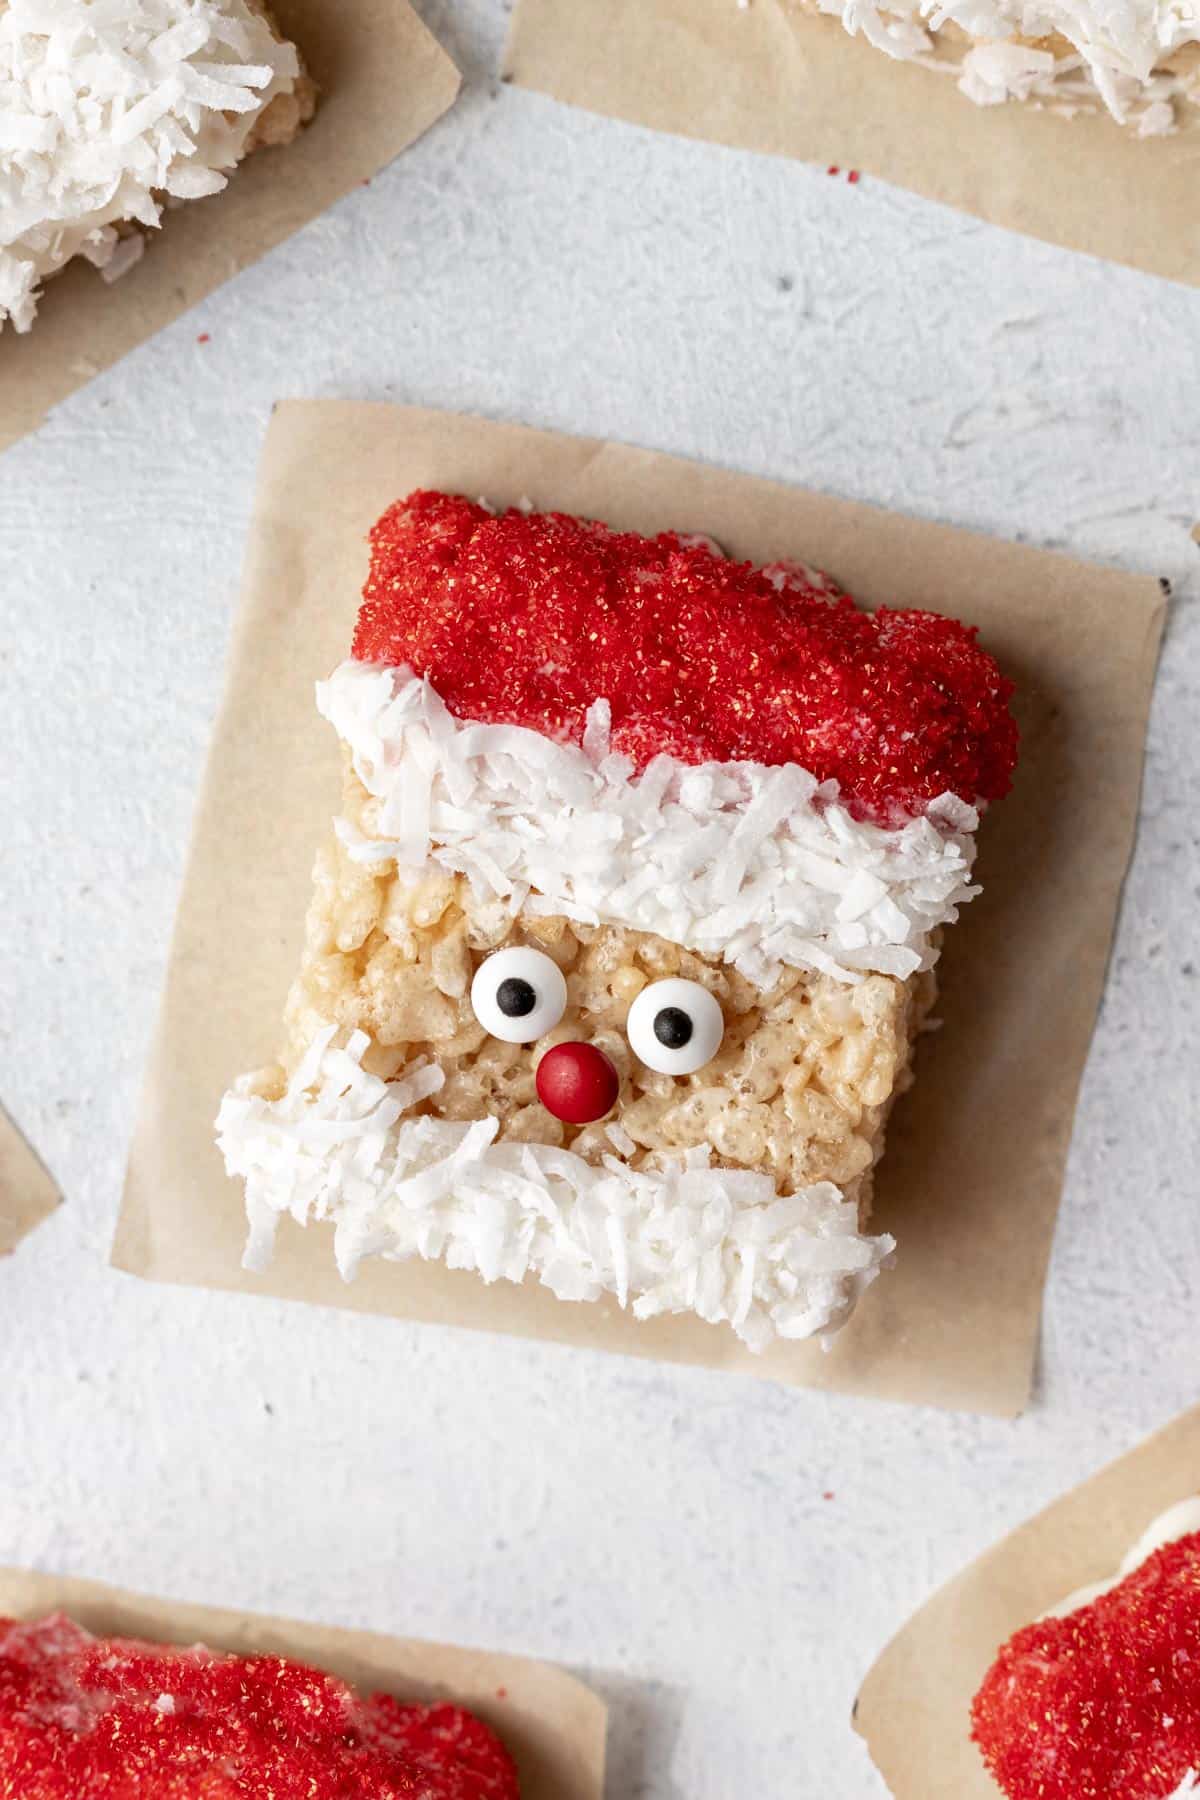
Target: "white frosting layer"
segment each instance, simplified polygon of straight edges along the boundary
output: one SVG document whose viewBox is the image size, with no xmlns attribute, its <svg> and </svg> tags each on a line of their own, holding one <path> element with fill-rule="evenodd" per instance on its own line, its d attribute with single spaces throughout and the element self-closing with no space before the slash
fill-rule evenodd
<svg viewBox="0 0 1200 1800">
<path fill-rule="evenodd" d="M 1045 1616 L 1051 1617 L 1066 1616 L 1111 1591 L 1159 1549 L 1186 1536 L 1200 1531 L 1200 1494 L 1177 1503 L 1155 1519 L 1127 1554 L 1115 1574 L 1110 1578 L 1075 1591 Z M 1193 1791 L 1185 1786 L 1181 1793 Z"/>
<path fill-rule="evenodd" d="M 98 266 L 126 267 L 137 253 L 120 251 L 117 223 L 159 224 L 163 196 L 183 201 L 217 192 L 241 157 L 258 116 L 277 94 L 291 91 L 300 69 L 294 48 L 277 43 L 268 24 L 242 0 L 0 0 L 0 329 L 7 317 L 23 332 L 33 323 L 39 284 L 80 253 Z"/>
<path fill-rule="evenodd" d="M 1101 102 L 1119 121 L 1135 123 L 1142 136 L 1174 129 L 1174 99 L 1195 91 L 1194 83 L 1163 71 L 1161 64 L 1179 48 L 1200 41 L 1200 9 L 1195 0 L 815 0 L 821 11 L 838 17 L 852 34 L 861 31 L 872 44 L 897 58 L 924 60 L 934 53 L 933 34 L 949 21 L 980 42 L 967 49 L 958 68 L 961 90 L 978 103 L 993 104 L 1009 98 L 1038 99 L 1069 111 Z M 1061 57 L 1011 40 L 1047 38 L 1059 35 L 1073 45 L 1076 55 Z"/>
<path fill-rule="evenodd" d="M 346 661 L 317 691 L 319 708 L 351 750 L 356 775 L 378 803 L 366 837 L 344 818 L 336 826 L 351 855 L 365 862 L 391 860 L 413 871 L 432 865 L 467 875 L 477 899 L 520 911 L 631 927 L 731 963 L 760 988 L 770 987 L 783 966 L 818 969 L 852 982 L 867 970 L 907 977 L 937 960 L 930 936 L 979 890 L 970 885 L 978 813 L 950 794 L 932 803 L 927 815 L 890 830 L 854 819 L 836 800 L 836 789 L 797 767 L 718 762 L 692 768 L 660 755 L 637 776 L 629 759 L 608 752 L 607 702 L 594 705 L 581 748 L 517 726 L 462 723 L 412 671 Z"/>
<path fill-rule="evenodd" d="M 363 1257 L 442 1259 L 448 1266 L 518 1283 L 532 1274 L 561 1299 L 585 1301 L 610 1293 L 639 1319 L 691 1311 L 710 1323 L 727 1323 L 755 1351 L 776 1338 L 799 1339 L 833 1333 L 890 1257 L 895 1241 L 859 1234 L 856 1209 L 827 1181 L 782 1198 L 764 1173 L 709 1168 L 706 1149 L 639 1170 L 612 1156 L 598 1166 L 565 1149 L 530 1143 L 498 1143 L 496 1118 L 465 1124 L 410 1112 L 443 1084 L 437 1065 L 417 1063 L 389 1083 L 360 1067 L 369 1039 L 357 1031 L 344 1050 L 332 1046 L 333 1025 L 316 1037 L 282 1099 L 267 1102 L 242 1083 L 222 1101 L 216 1129 L 229 1173 L 244 1178 L 250 1227 L 245 1266 L 260 1269 L 269 1261 L 279 1217 L 334 1222 L 337 1266 L 350 1280 Z"/>
</svg>

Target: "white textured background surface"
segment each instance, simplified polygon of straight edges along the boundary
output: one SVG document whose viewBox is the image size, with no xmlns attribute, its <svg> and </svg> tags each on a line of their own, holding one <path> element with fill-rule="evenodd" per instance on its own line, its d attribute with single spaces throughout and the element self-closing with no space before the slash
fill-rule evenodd
<svg viewBox="0 0 1200 1800">
<path fill-rule="evenodd" d="M 858 1678 L 883 1642 L 934 1585 L 1009 1526 L 1198 1397 L 1194 1284 L 1200 1248 L 1193 1037 L 1200 1012 L 1200 830 L 1195 812 L 1200 635 L 1192 525 L 1200 454 L 1200 295 L 1003 234 L 869 182 L 854 188 L 802 167 L 671 140 L 570 112 L 495 82 L 504 19 L 497 0 L 428 0 L 427 15 L 468 70 L 466 98 L 398 165 L 75 398 L 3 461 L 0 506 L 3 833 L 0 1094 L 59 1177 L 70 1204 L 0 1271 L 0 1557 L 169 1593 L 536 1653 L 584 1671 L 613 1701 L 611 1800 L 854 1799 L 882 1792 L 847 1721 Z M 156 1291 L 106 1271 L 104 1261 L 229 629 L 260 438 L 272 399 L 284 394 L 391 397 L 644 443 L 1171 577 L 1179 591 L 1154 710 L 1142 832 L 1105 1008 L 1085 1084 L 1053 1270 L 1036 1403 L 1017 1425 L 864 1404 L 562 1350 L 197 1292 Z"/>
</svg>

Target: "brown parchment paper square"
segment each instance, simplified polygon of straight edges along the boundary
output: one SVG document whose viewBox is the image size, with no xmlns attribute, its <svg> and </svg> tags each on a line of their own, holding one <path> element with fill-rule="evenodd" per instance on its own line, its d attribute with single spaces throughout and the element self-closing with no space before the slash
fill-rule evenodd
<svg viewBox="0 0 1200 1800">
<path fill-rule="evenodd" d="M 1172 137 L 1140 140 L 1101 115 L 1067 118 L 1026 105 L 976 106 L 958 91 L 953 76 L 895 60 L 845 32 L 839 20 L 803 14 L 790 0 L 602 0 L 520 0 L 507 52 L 506 72 L 520 84 L 600 113 L 692 137 L 863 171 L 1002 226 L 1184 282 L 1200 283 L 1200 208 L 1196 200 L 1200 116 Z"/>
<path fill-rule="evenodd" d="M 304 1660 L 333 1673 L 364 1691 L 388 1691 L 403 1699 L 423 1703 L 446 1699 L 465 1705 L 497 1730 L 519 1766 L 522 1800 L 601 1800 L 604 1784 L 606 1709 L 596 1694 L 561 1669 L 514 1656 L 477 1651 L 147 1597 L 88 1581 L 12 1569 L 0 1569 L 0 1616 L 29 1620 L 60 1610 L 96 1634 L 128 1636 L 189 1646 L 201 1641 L 211 1649 L 240 1654 L 275 1654 Z"/>
<path fill-rule="evenodd" d="M 276 411 L 265 447 L 228 688 L 211 751 L 114 1251 L 117 1266 L 152 1279 L 208 1284 L 749 1372 L 794 1383 L 1010 1414 L 1027 1399 L 1047 1260 L 1076 1092 L 1098 1001 L 1136 814 L 1145 722 L 1165 602 L 1158 583 L 645 451 L 420 410 L 333 402 L 291 402 Z M 944 1030 L 923 1044 L 915 1090 L 897 1109 L 878 1183 L 877 1224 L 897 1235 L 900 1254 L 828 1354 L 813 1344 L 780 1344 L 756 1357 L 728 1331 L 686 1316 L 638 1323 L 612 1303 L 564 1304 L 535 1283 L 492 1285 L 435 1264 L 368 1264 L 350 1287 L 336 1275 L 328 1229 L 282 1225 L 274 1267 L 258 1278 L 242 1273 L 243 1206 L 212 1142 L 212 1118 L 231 1078 L 276 1056 L 283 1000 L 298 961 L 314 856 L 339 796 L 337 740 L 315 711 L 312 685 L 347 654 L 367 560 L 365 532 L 388 503 L 420 484 L 598 516 L 627 529 L 705 531 L 743 558 L 797 557 L 829 569 L 862 601 L 938 607 L 970 619 L 1019 685 L 1025 752 L 1016 790 L 983 829 L 979 872 L 987 890 L 951 932 L 942 965 Z"/>
<path fill-rule="evenodd" d="M 1200 1491 L 1200 1408 L 1195 1408 L 1020 1527 L 938 1592 L 893 1639 L 865 1678 L 853 1719 L 896 1800 L 998 1800 L 999 1793 L 969 1738 L 970 1703 L 999 1647 L 1010 1635 L 1083 1586 L 1108 1578 L 1151 1521 L 1174 1503 Z"/>
<path fill-rule="evenodd" d="M 272 13 L 283 32 L 297 43 L 321 91 L 316 118 L 291 145 L 259 152 L 240 165 L 221 194 L 172 209 L 149 239 L 144 257 L 127 275 L 110 285 L 81 260 L 47 282 L 32 332 L 21 336 L 8 326 L 0 334 L 0 451 L 38 426 L 52 408 L 393 160 L 446 112 L 461 84 L 455 66 L 405 0 L 272 0 Z"/>
<path fill-rule="evenodd" d="M 53 1179 L 6 1113 L 0 1107 L 0 1257 L 12 1252 L 21 1240 L 58 1207 L 61 1198 Z"/>
</svg>

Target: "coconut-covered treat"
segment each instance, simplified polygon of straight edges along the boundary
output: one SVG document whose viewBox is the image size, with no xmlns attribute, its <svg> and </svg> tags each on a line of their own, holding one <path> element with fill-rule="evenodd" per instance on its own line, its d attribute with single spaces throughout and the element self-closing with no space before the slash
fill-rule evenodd
<svg viewBox="0 0 1200 1800">
<path fill-rule="evenodd" d="M 0 1797 L 9 1800 L 313 1800 L 519 1800 L 520 1785 L 513 1760 L 490 1728 L 459 1706 L 405 1704 L 384 1693 L 361 1698 L 347 1684 L 315 1668 L 276 1656 L 239 1656 L 96 1636 L 58 1614 L 30 1624 L 0 1619 Z"/>
<path fill-rule="evenodd" d="M 1073 1594 L 1046 1617 L 1018 1632 L 1001 1650 L 973 1703 L 973 1736 L 1007 1800 L 1180 1800 L 1200 1793 L 1200 1497 L 1177 1504 L 1156 1519 L 1111 1580 Z"/>
<path fill-rule="evenodd" d="M 319 856 L 302 966 L 289 998 L 280 1064 L 239 1081 L 221 1106 L 217 1129 L 229 1172 L 245 1181 L 251 1268 L 266 1265 L 280 1217 L 332 1223 L 336 1262 L 348 1278 L 365 1256 L 438 1258 L 491 1280 L 537 1278 L 564 1301 L 613 1296 L 640 1319 L 683 1311 L 732 1328 L 752 1347 L 831 1332 L 893 1252 L 891 1237 L 866 1235 L 873 1177 L 891 1104 L 909 1082 L 914 1041 L 933 1004 L 939 933 L 970 897 L 978 811 L 1008 790 L 1017 749 L 1008 683 L 968 628 L 925 611 L 864 612 L 813 570 L 732 562 L 705 539 L 616 533 L 601 524 L 419 491 L 390 508 L 371 533 L 372 563 L 350 655 L 317 690 L 318 706 L 342 740 L 345 789 L 332 840 Z"/>
<path fill-rule="evenodd" d="M 257 148 L 289 142 L 314 112 L 315 91 L 295 46 L 283 40 L 262 0 L 0 0 L 0 330 L 8 320 L 21 333 L 32 327 L 43 282 L 81 255 L 112 281 L 137 261 L 165 208 L 218 192 L 241 160 Z"/>
<path fill-rule="evenodd" d="M 997 105 L 1015 99 L 1068 115 L 1103 112 L 1139 136 L 1167 135 L 1193 119 L 1200 96 L 1200 4 L 1195 0 L 792 0 L 802 10 L 837 17 L 852 34 L 862 33 L 875 47 L 896 59 L 920 61 L 932 70 L 956 79 L 961 92 L 979 105 Z"/>
</svg>

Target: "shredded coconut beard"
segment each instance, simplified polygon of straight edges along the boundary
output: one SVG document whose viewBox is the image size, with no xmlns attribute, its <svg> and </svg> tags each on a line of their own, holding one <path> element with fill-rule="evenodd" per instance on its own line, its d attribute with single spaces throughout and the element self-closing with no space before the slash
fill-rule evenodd
<svg viewBox="0 0 1200 1800">
<path fill-rule="evenodd" d="M 855 819 L 837 801 L 836 790 L 794 765 L 772 768 L 750 763 L 684 765 L 659 755 L 635 778 L 629 760 L 609 753 L 606 703 L 594 705 L 582 746 L 558 744 L 524 727 L 465 723 L 452 716 L 431 687 L 407 670 L 347 661 L 317 690 L 318 706 L 351 751 L 355 773 L 378 805 L 366 832 L 344 818 L 336 822 L 340 839 L 354 859 L 466 874 L 478 899 L 533 917 L 560 914 L 580 922 L 621 924 L 728 962 L 759 988 L 769 989 L 784 966 L 815 969 L 852 982 L 868 971 L 908 978 L 936 961 L 933 937 L 979 889 L 970 885 L 978 813 L 950 794 L 893 830 Z"/>
<path fill-rule="evenodd" d="M 1177 129 L 1179 106 L 1200 99 L 1200 62 L 1178 54 L 1200 43 L 1200 11 L 1192 0 L 943 0 L 801 0 L 802 4 L 838 18 L 852 35 L 861 32 L 877 48 L 898 59 L 922 61 L 935 70 L 957 73 L 960 90 L 979 105 L 999 104 L 1011 98 L 1041 104 L 1066 114 L 1103 108 L 1142 137 L 1166 134 Z"/>
<path fill-rule="evenodd" d="M 34 323 L 40 283 L 80 254 L 113 278 L 141 254 L 141 236 L 121 236 L 118 226 L 157 227 L 164 202 L 190 200 L 218 192 L 244 153 L 257 121 L 274 98 L 292 91 L 301 71 L 296 50 L 276 40 L 268 22 L 248 0 L 0 0 L 0 330 L 7 318 L 23 333 Z"/>
<path fill-rule="evenodd" d="M 762 1351 L 775 1339 L 825 1337 L 841 1325 L 894 1251 L 894 1239 L 860 1235 L 857 1208 L 827 1181 L 782 1198 L 762 1172 L 710 1168 L 705 1150 L 659 1159 L 660 1167 L 634 1169 L 614 1155 L 594 1164 L 568 1150 L 535 1143 L 496 1143 L 497 1119 L 460 1123 L 411 1112 L 443 1082 L 437 1065 L 420 1060 L 388 1083 L 361 1067 L 370 1039 L 359 1031 L 339 1050 L 332 1024 L 317 1035 L 280 1100 L 266 1100 L 245 1079 L 223 1100 L 216 1126 L 227 1169 L 245 1180 L 250 1234 L 244 1261 L 253 1270 L 268 1265 L 280 1216 L 334 1222 L 336 1264 L 350 1280 L 364 1257 L 443 1259 L 447 1266 L 517 1283 L 533 1275 L 561 1300 L 588 1301 L 610 1293 L 638 1319 L 689 1311 L 709 1323 L 728 1324 L 753 1351 Z"/>
</svg>

